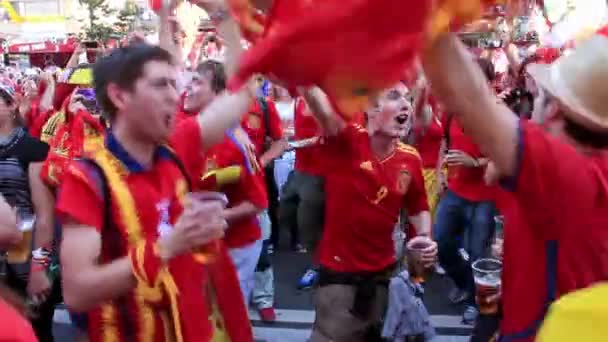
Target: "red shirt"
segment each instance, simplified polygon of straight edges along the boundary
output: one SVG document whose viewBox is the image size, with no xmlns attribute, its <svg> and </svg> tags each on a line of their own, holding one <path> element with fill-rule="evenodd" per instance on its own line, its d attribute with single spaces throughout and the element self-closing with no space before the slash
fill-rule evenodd
<svg viewBox="0 0 608 342">
<path fill-rule="evenodd" d="M 251 105 L 247 113 L 242 117 L 241 125 L 248 135 L 256 148 L 258 156 L 264 153 L 265 138 L 269 137 L 274 141 L 279 140 L 283 138 L 282 123 L 274 102 L 267 100 L 266 101 L 268 112 L 268 128 L 265 127 L 263 110 L 259 100 L 255 100 Z"/>
<path fill-rule="evenodd" d="M 323 133 L 317 121 L 313 115 L 309 110 L 305 102 L 302 98 L 296 98 L 296 107 L 294 117 L 294 123 L 295 133 L 294 138 L 297 140 L 301 140 L 317 136 L 321 136 Z M 296 149 L 295 169 L 301 172 L 311 175 L 320 176 L 324 165 L 322 149 L 319 145 L 313 145 L 304 148 Z"/>
<path fill-rule="evenodd" d="M 175 117 L 175 125 L 176 127 L 184 120 L 190 117 L 196 116 L 193 114 L 189 113 L 182 109 L 180 110 L 178 110 Z"/>
<path fill-rule="evenodd" d="M 262 171 L 252 169 L 251 164 L 247 159 L 233 138 L 227 135 L 223 142 L 211 148 L 206 154 L 206 168 L 205 172 L 200 172 L 201 176 L 205 173 L 219 168 L 223 168 L 231 166 L 239 166 L 241 169 L 241 176 L 238 182 L 223 186 L 220 190 L 225 193 L 229 201 L 228 207 L 235 207 L 247 201 L 252 203 L 256 207 L 260 209 L 266 209 L 268 205 L 268 198 Z M 229 248 L 240 248 L 261 239 L 261 231 L 257 215 L 255 215 L 231 224 L 225 235 L 224 241 Z"/>
<path fill-rule="evenodd" d="M 12 307 L 4 301 L 0 300 L 0 317 L 2 317 L 0 328 L 0 341 L 11 342 L 37 342 L 38 340 L 29 322 L 23 317 Z"/>
<path fill-rule="evenodd" d="M 109 133 L 106 143 L 108 150 L 120 160 L 127 173 L 126 182 L 133 197 L 137 215 L 141 224 L 143 238 L 154 243 L 168 226 L 174 224 L 183 209 L 179 196 L 184 195 L 187 190 L 185 180 L 180 170 L 170 158 L 166 148 L 160 147 L 156 153 L 156 159 L 151 169 L 145 169 L 127 153 L 113 136 Z M 99 231 L 104 242 L 100 259 L 100 263 L 106 263 L 127 255 L 126 243 L 120 243 L 113 231 L 104 228 L 104 206 L 99 177 L 93 170 L 91 165 L 81 162 L 76 162 L 65 172 L 60 189 L 57 210 L 60 217 L 69 217 L 75 221 L 94 228 Z M 143 341 L 146 328 L 139 325 L 144 316 L 151 314 L 155 332 L 153 341 L 165 341 L 168 337 L 163 323 L 162 310 L 145 310 L 138 302 L 135 288 L 126 298 L 130 325 L 137 335 L 136 341 Z M 119 322 L 127 320 L 122 311 L 115 307 L 114 315 L 105 316 L 100 308 L 89 311 L 89 337 L 92 342 L 105 341 L 113 324 L 121 336 L 126 333 Z M 187 267 L 192 274 L 193 279 L 199 279 L 203 287 L 204 271 L 202 264 L 197 266 L 193 258 L 184 255 L 173 259 L 170 264 L 170 269 L 177 267 Z M 126 242 L 128 238 L 127 230 L 121 219 L 116 204 L 116 200 L 111 200 L 112 221 L 118 228 L 118 239 Z M 186 293 L 189 285 L 176 281 L 179 291 Z M 204 306 L 206 301 L 202 295 L 197 298 L 187 298 Z M 158 309 L 171 310 L 161 305 Z"/>
<path fill-rule="evenodd" d="M 448 169 L 448 188 L 460 197 L 470 201 L 485 201 L 493 199 L 493 188 L 486 185 L 483 178 L 486 169 L 482 167 L 473 168 L 461 166 L 450 166 Z M 450 122 L 450 144 L 449 149 L 454 150 L 459 150 L 464 152 L 475 158 L 481 158 L 483 157 L 478 147 L 469 136 L 466 135 L 462 127 L 455 116 Z"/>
<path fill-rule="evenodd" d="M 440 148 L 444 133 L 443 126 L 441 122 L 437 116 L 433 116 L 431 123 L 425 129 L 419 128 L 414 128 L 415 140 L 415 146 L 421 156 L 424 169 L 435 169 L 437 166 Z"/>
<path fill-rule="evenodd" d="M 550 136 L 534 123 L 520 121 L 521 135 L 518 175 L 509 183 L 513 191 L 498 199 L 498 205 L 505 215 L 505 237 L 503 287 L 503 317 L 501 328 L 503 335 L 518 332 L 532 325 L 542 314 L 547 295 L 547 276 L 557 276 L 557 297 L 608 279 L 608 228 L 608 152 L 587 155 L 579 152 L 572 146 Z M 547 265 L 547 246 L 550 240 L 557 243 L 557 270 Z M 534 341 L 532 336 L 522 341 Z M 547 269 L 553 270 L 547 275 Z"/>
<path fill-rule="evenodd" d="M 205 167 L 205 154 L 201 143 L 200 142 L 202 138 L 199 126 L 195 116 L 185 116 L 175 127 L 174 132 L 170 139 L 171 145 L 175 152 L 182 162 L 188 174 L 193 182 L 193 186 L 197 185 L 196 180 L 199 180 Z"/>
<path fill-rule="evenodd" d="M 410 215 L 415 215 L 428 209 L 427 197 L 425 192 L 421 160 L 415 149 L 400 143 L 393 154 L 383 160 L 378 160 L 372 151 L 367 131 L 359 125 L 351 124 L 338 136 L 329 138 L 326 147 L 326 152 L 333 156 L 328 167 L 336 169 L 331 173 L 327 174 L 325 183 L 326 199 L 324 231 L 320 246 L 320 265 L 338 272 L 380 271 L 396 262 L 392 235 L 401 208 L 405 207 Z"/>
</svg>

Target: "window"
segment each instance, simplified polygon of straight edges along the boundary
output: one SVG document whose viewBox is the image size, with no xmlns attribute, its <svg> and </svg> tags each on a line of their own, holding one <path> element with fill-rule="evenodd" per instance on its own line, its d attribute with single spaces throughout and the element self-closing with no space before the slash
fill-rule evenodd
<svg viewBox="0 0 608 342">
<path fill-rule="evenodd" d="M 15 1 L 10 1 L 10 3 L 13 7 L 16 12 L 21 16 L 45 16 L 60 15 L 60 9 L 59 0 L 17 0 Z"/>
</svg>

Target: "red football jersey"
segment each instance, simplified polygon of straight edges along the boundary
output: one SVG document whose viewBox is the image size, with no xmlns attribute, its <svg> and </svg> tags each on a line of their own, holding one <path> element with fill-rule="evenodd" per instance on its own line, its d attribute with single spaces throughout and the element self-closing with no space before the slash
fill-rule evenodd
<svg viewBox="0 0 608 342">
<path fill-rule="evenodd" d="M 240 179 L 235 183 L 224 185 L 220 190 L 225 193 L 229 201 L 228 207 L 234 207 L 246 201 L 253 203 L 257 208 L 266 209 L 268 205 L 268 198 L 262 171 L 252 167 L 252 161 L 248 161 L 235 139 L 227 135 L 224 141 L 220 144 L 214 146 L 206 153 L 205 168 L 201 175 L 212 170 L 232 166 L 239 166 L 241 170 L 240 175 Z M 261 229 L 256 215 L 239 221 L 232 224 L 227 231 L 224 239 L 226 244 L 230 248 L 238 248 L 243 247 L 260 239 L 261 237 Z"/>
<path fill-rule="evenodd" d="M 459 196 L 470 201 L 486 201 L 491 200 L 493 196 L 493 192 L 492 188 L 486 185 L 483 177 L 486 169 L 482 167 L 471 168 L 458 165 L 458 166 L 448 166 L 448 188 Z M 450 144 L 449 149 L 454 150 L 459 150 L 464 152 L 475 158 L 481 158 L 483 157 L 478 147 L 469 136 L 466 135 L 463 128 L 459 123 L 456 117 L 453 117 L 450 123 L 449 131 L 450 137 Z"/>
<path fill-rule="evenodd" d="M 283 138 L 283 133 L 281 119 L 273 101 L 266 100 L 266 102 L 268 113 L 268 127 L 265 127 L 264 118 L 264 112 L 259 100 L 255 100 L 250 106 L 249 111 L 242 117 L 241 125 L 248 135 L 256 148 L 256 152 L 258 156 L 262 155 L 264 152 L 265 137 L 269 137 L 274 140 L 279 140 Z"/>
<path fill-rule="evenodd" d="M 521 332 L 533 326 L 542 315 L 547 300 L 550 280 L 556 283 L 557 297 L 608 279 L 608 229 L 608 155 L 605 151 L 588 154 L 582 153 L 569 144 L 550 136 L 535 124 L 522 120 L 520 126 L 519 166 L 517 176 L 502 184 L 514 192 L 502 194 L 508 198 L 498 197 L 497 204 L 505 216 L 505 231 L 503 289 L 503 318 L 501 324 L 502 333 L 508 335 Z M 556 261 L 551 262 L 551 249 L 557 254 Z M 535 328 L 532 335 L 521 341 L 533 341 Z"/>
<path fill-rule="evenodd" d="M 199 179 L 200 179 L 202 171 L 205 167 L 205 154 L 203 150 L 202 141 L 201 130 L 195 116 L 184 116 L 183 119 L 178 122 L 170 139 L 170 144 L 179 158 L 182 162 L 192 182 L 194 186 Z"/>
<path fill-rule="evenodd" d="M 392 236 L 401 208 L 406 208 L 411 216 L 429 209 L 425 190 L 420 157 L 414 148 L 399 143 L 393 154 L 382 160 L 378 159 L 371 150 L 368 132 L 358 124 L 350 124 L 339 136 L 328 138 L 325 149 L 332 157 L 329 167 L 335 171 L 327 175 L 325 185 L 326 199 L 324 232 L 320 247 L 320 263 L 325 267 L 340 272 L 380 271 L 396 261 Z"/>
<path fill-rule="evenodd" d="M 145 169 L 128 155 L 112 136 L 108 134 L 107 143 L 108 149 L 119 159 L 128 171 L 126 182 L 133 197 L 135 207 L 142 229 L 142 237 L 148 241 L 154 242 L 174 223 L 183 210 L 180 199 L 187 191 L 187 184 L 180 170 L 168 155 L 169 151 L 165 148 L 158 148 L 156 160 L 151 169 Z M 120 243 L 112 230 L 104 230 L 104 200 L 99 175 L 87 162 L 74 162 L 64 173 L 57 204 L 57 211 L 60 218 L 70 218 L 75 221 L 94 228 L 100 232 L 103 241 L 116 241 L 104 245 L 100 259 L 101 263 L 106 263 L 128 254 L 126 243 Z M 105 317 L 101 306 L 89 313 L 89 337 L 92 342 L 103 341 L 112 330 L 116 329 L 120 337 L 127 333 L 119 322 L 128 320 L 133 323 L 128 325 L 136 333 L 137 341 L 144 341 L 146 327 L 138 325 L 145 320 L 139 318 L 152 313 L 151 322 L 154 327 L 154 341 L 164 341 L 171 336 L 165 326 L 162 311 L 145 308 L 135 299 L 138 295 L 134 289 L 127 297 L 126 307 L 130 318 L 123 317 L 124 312 L 116 308 L 112 317 Z M 193 277 L 201 280 L 201 287 L 205 275 L 203 265 L 196 266 L 194 259 L 182 256 L 172 260 L 170 265 L 178 264 L 182 267 L 188 267 Z M 118 229 L 118 237 L 123 241 L 128 241 L 128 232 L 126 226 L 122 224 L 115 200 L 111 200 L 112 219 Z M 201 291 L 199 298 L 192 297 L 187 299 L 204 306 L 206 302 Z M 178 281 L 177 285 L 181 292 L 188 292 L 187 285 Z M 184 325 L 183 329 L 193 328 Z"/>
<path fill-rule="evenodd" d="M 434 116 L 429 126 L 424 129 L 418 128 L 414 128 L 415 140 L 415 146 L 421 156 L 424 169 L 433 169 L 437 167 L 440 147 L 444 132 L 442 123 L 438 116 Z"/>
<path fill-rule="evenodd" d="M 300 140 L 323 135 L 323 133 L 317 121 L 308 108 L 305 102 L 302 98 L 298 98 L 296 104 L 294 116 L 295 139 Z M 296 156 L 294 168 L 299 171 L 311 175 L 320 176 L 322 173 L 324 163 L 323 158 L 324 154 L 319 145 L 314 145 L 302 148 L 296 150 Z"/>
</svg>

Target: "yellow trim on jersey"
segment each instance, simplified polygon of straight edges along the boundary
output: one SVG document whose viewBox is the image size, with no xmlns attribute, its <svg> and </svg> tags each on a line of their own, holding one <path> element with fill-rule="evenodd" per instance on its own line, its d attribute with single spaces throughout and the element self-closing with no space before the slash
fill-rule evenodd
<svg viewBox="0 0 608 342">
<path fill-rule="evenodd" d="M 40 140 L 48 144 L 49 144 L 51 140 L 62 125 L 65 123 L 66 119 L 65 113 L 62 111 L 58 111 L 49 118 L 43 126 L 42 128 Z"/>
<path fill-rule="evenodd" d="M 400 151 L 404 152 L 409 153 L 415 156 L 419 159 L 421 159 L 421 157 L 419 153 L 416 148 L 415 148 L 410 145 L 400 142 L 397 145 L 397 149 Z"/>
</svg>

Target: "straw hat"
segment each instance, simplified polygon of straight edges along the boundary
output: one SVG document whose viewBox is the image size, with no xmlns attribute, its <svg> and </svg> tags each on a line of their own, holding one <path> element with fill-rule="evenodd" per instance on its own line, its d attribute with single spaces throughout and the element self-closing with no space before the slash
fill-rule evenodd
<svg viewBox="0 0 608 342">
<path fill-rule="evenodd" d="M 564 114 L 573 121 L 591 130 L 601 132 L 608 132 L 608 34 L 602 34 L 598 33 L 578 46 L 571 54 L 559 58 L 550 65 L 534 64 L 528 66 L 528 72 L 536 82 L 558 100 L 564 107 Z"/>
</svg>

